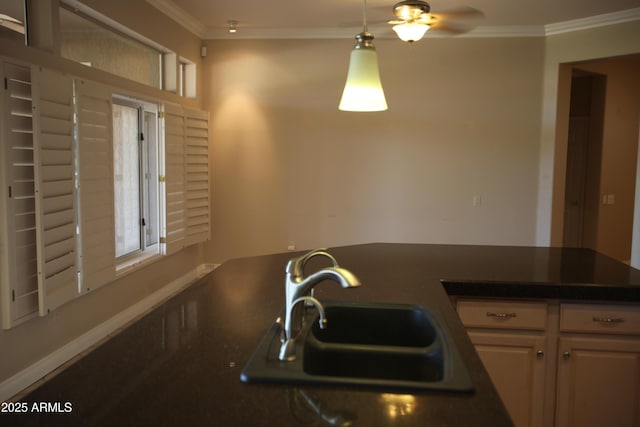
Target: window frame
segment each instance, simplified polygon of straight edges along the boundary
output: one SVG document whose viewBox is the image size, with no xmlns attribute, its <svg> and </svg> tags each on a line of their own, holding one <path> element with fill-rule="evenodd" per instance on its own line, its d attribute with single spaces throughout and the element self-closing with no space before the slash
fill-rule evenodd
<svg viewBox="0 0 640 427">
<path fill-rule="evenodd" d="M 149 172 L 146 167 L 149 163 L 148 154 L 148 137 L 138 138 L 138 173 L 139 197 L 140 201 L 139 210 L 140 221 L 145 223 L 140 226 L 140 244 L 139 249 L 115 257 L 117 275 L 121 272 L 157 256 L 161 256 L 160 233 L 162 217 L 162 207 L 160 193 L 159 178 L 162 167 L 160 154 L 162 149 L 160 134 L 160 105 L 119 94 L 113 92 L 112 97 L 113 104 L 137 109 L 138 123 L 138 135 L 144 134 L 144 120 L 145 113 L 151 113 L 155 115 L 155 133 L 153 147 L 156 159 L 156 196 L 152 207 L 149 201 L 149 186 L 154 176 L 145 177 Z M 150 208 L 157 212 L 155 224 L 149 224 L 144 215 Z M 149 227 L 154 227 L 158 235 L 155 243 L 148 243 L 147 232 Z M 117 216 L 114 208 L 114 220 L 117 224 Z M 117 239 L 117 229 L 113 238 Z M 114 198 L 116 189 L 114 182 Z"/>
<path fill-rule="evenodd" d="M 188 98 L 196 98 L 197 90 L 197 79 L 196 81 L 197 71 L 196 64 L 180 55 L 178 63 L 178 94 L 183 97 Z"/>
</svg>

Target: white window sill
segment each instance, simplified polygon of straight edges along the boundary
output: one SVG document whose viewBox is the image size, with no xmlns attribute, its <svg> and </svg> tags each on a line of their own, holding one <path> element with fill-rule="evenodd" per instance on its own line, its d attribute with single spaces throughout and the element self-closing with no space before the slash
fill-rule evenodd
<svg viewBox="0 0 640 427">
<path fill-rule="evenodd" d="M 120 277 L 142 268 L 159 260 L 162 256 L 160 253 L 158 244 L 148 248 L 145 251 L 129 256 L 122 260 L 116 260 L 116 277 Z"/>
</svg>

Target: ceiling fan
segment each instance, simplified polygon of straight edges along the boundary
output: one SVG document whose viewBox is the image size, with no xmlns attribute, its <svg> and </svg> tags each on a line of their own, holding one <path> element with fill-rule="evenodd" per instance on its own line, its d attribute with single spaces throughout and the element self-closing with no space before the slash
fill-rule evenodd
<svg viewBox="0 0 640 427">
<path fill-rule="evenodd" d="M 447 24 L 443 21 L 465 18 L 479 17 L 483 16 L 482 12 L 476 9 L 469 7 L 464 7 L 437 14 L 430 13 L 431 7 L 426 1 L 418 0 L 403 0 L 393 6 L 393 12 L 396 18 L 387 21 L 387 23 L 393 25 L 393 29 L 401 40 L 409 42 L 418 41 L 424 36 L 425 32 L 431 28 L 440 30 L 452 34 L 459 34 L 468 31 L 469 28 Z"/>
</svg>

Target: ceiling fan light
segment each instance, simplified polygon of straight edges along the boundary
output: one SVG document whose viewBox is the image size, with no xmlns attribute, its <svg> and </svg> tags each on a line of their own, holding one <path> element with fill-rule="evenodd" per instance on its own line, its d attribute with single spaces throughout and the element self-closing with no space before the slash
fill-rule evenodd
<svg viewBox="0 0 640 427">
<path fill-rule="evenodd" d="M 424 35 L 429 28 L 429 25 L 412 22 L 406 22 L 404 23 L 395 25 L 392 27 L 400 39 L 407 42 L 412 42 L 420 40 Z"/>
<path fill-rule="evenodd" d="M 376 51 L 373 46 L 365 47 L 359 44 L 351 52 L 347 79 L 341 100 L 338 108 L 343 111 L 358 111 L 362 112 L 383 111 L 388 109 L 380 78 Z"/>
</svg>

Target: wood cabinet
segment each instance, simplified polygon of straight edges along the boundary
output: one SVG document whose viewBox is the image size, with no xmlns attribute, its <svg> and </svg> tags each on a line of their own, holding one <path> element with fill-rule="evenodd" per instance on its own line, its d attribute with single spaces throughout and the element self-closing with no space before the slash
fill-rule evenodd
<svg viewBox="0 0 640 427">
<path fill-rule="evenodd" d="M 560 310 L 560 330 L 558 356 L 556 426 L 561 427 L 577 426 L 584 427 L 609 425 L 623 427 L 640 427 L 640 307 L 626 306 L 563 304 Z"/>
<path fill-rule="evenodd" d="M 514 422 L 517 427 L 533 426 L 584 427 L 608 425 L 640 427 L 640 306 L 609 304 L 584 304 L 553 301 L 531 301 L 459 299 L 456 303 L 458 313 L 476 349 Z"/>
<path fill-rule="evenodd" d="M 518 427 L 544 427 L 545 376 L 548 348 L 546 332 L 548 316 L 548 305 L 543 302 L 534 302 L 459 300 L 457 306 L 458 312 L 464 324 L 469 330 L 469 336 L 475 347 L 514 423 Z"/>
<path fill-rule="evenodd" d="M 475 332 L 469 332 L 470 337 L 497 390 L 516 426 L 543 426 L 544 378 L 546 361 L 544 351 L 546 347 L 546 337 L 537 335 L 522 335 L 515 333 L 511 334 L 494 332 L 489 333 Z"/>
</svg>

